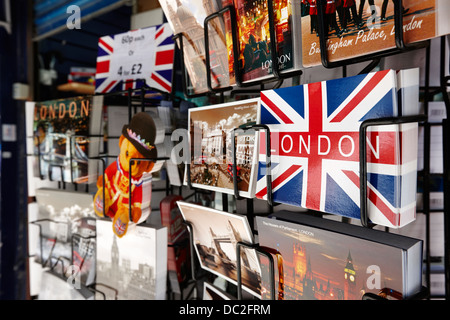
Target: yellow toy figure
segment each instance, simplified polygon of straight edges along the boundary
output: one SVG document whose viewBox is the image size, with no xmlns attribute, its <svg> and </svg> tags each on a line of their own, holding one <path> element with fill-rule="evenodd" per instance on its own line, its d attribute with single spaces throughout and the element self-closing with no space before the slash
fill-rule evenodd
<svg viewBox="0 0 450 320">
<path fill-rule="evenodd" d="M 157 151 L 154 145 L 156 134 L 156 126 L 151 116 L 144 112 L 141 112 L 134 115 L 129 125 L 124 125 L 119 142 L 120 149 L 120 153 L 115 162 L 111 163 L 106 169 L 104 175 L 105 182 L 102 175 L 98 177 L 97 184 L 98 190 L 94 198 L 94 209 L 97 215 L 101 217 L 107 216 L 113 219 L 113 231 L 119 237 L 124 236 L 132 223 L 137 224 L 146 220 L 150 214 L 151 188 L 151 171 L 154 165 L 154 161 L 144 160 L 130 160 L 139 158 L 156 159 L 157 155 Z M 131 185 L 131 202 L 129 198 L 129 189 Z M 130 202 L 131 204 L 131 223 L 130 222 Z M 131 184 L 129 174 L 131 169 Z M 105 198 L 103 202 L 103 194 Z"/>
</svg>

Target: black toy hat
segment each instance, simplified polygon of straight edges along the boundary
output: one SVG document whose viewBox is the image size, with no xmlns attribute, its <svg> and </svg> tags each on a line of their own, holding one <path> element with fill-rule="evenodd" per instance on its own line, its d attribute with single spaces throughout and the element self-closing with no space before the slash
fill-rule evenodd
<svg viewBox="0 0 450 320">
<path fill-rule="evenodd" d="M 157 158 L 157 153 L 156 147 L 154 144 L 156 136 L 156 126 L 154 121 L 150 115 L 144 112 L 139 112 L 134 115 L 129 125 L 123 125 L 122 133 L 135 147 L 143 156 L 145 158 Z"/>
</svg>

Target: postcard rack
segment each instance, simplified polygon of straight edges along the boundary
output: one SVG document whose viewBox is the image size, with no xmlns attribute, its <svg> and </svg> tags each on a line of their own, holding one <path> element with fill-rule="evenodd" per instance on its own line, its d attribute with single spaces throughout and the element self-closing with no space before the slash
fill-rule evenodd
<svg viewBox="0 0 450 320">
<path fill-rule="evenodd" d="M 143 86 L 139 88 L 129 88 L 125 90 L 100 94 L 105 97 L 126 97 L 126 106 L 128 109 L 128 121 L 130 121 L 134 111 L 134 113 L 138 112 L 138 106 L 133 104 L 133 99 L 139 98 L 141 106 L 141 111 L 145 111 L 146 104 L 145 103 L 146 100 L 145 95 L 147 91 L 156 92 L 167 97 L 167 100 L 172 101 L 178 99 L 174 96 L 174 92 L 169 93 L 147 86 L 145 79 L 138 79 L 134 80 L 125 81 L 125 85 L 141 82 Z M 54 167 L 59 168 L 61 177 L 58 182 L 59 188 L 66 189 L 66 182 L 71 182 L 75 187 L 76 191 L 79 184 L 85 184 L 74 181 L 73 169 L 74 157 L 73 146 L 76 138 L 94 138 L 103 139 L 105 135 L 71 135 L 69 138 L 69 167 L 71 168 L 70 173 L 70 181 L 66 181 L 64 178 L 64 166 L 57 163 L 49 162 L 48 171 L 48 176 L 50 181 L 56 181 L 52 178 L 51 169 Z M 103 154 L 103 155 L 92 157 L 87 157 L 86 161 L 100 161 L 102 164 L 102 169 L 99 171 L 103 172 L 103 177 L 106 166 L 106 158 L 116 157 L 116 155 Z M 37 154 L 33 154 L 38 157 L 39 175 L 40 179 L 44 179 L 41 163 L 43 155 L 39 147 L 37 150 Z M 155 158 L 141 158 L 140 161 L 159 161 L 168 160 L 168 157 L 159 157 Z M 39 139 L 36 132 L 34 132 L 33 137 L 35 139 Z M 86 183 L 86 192 L 88 192 L 89 185 Z M 168 194 L 168 190 L 167 188 L 163 190 Z M 119 138 L 109 136 L 107 138 Z M 131 159 L 130 163 L 135 159 Z"/>
<path fill-rule="evenodd" d="M 67 224 L 68 222 L 57 221 L 50 219 L 41 219 L 29 222 L 29 224 L 36 225 L 39 229 L 40 249 L 41 259 L 41 263 L 42 267 L 49 267 L 53 269 L 59 261 L 63 264 L 62 257 L 58 256 L 59 257 L 53 256 L 53 251 L 58 241 L 57 235 L 56 234 L 53 243 L 49 249 L 49 254 L 48 258 L 44 261 L 43 252 L 43 239 L 44 237 L 42 233 L 42 227 L 41 223 Z M 73 253 L 74 243 L 74 239 L 79 238 L 87 240 L 95 239 L 95 236 L 83 236 L 77 233 L 73 233 L 70 240 L 72 251 Z M 86 255 L 81 259 L 82 261 L 79 267 L 81 271 L 81 269 L 85 260 Z M 57 260 L 53 265 L 51 262 L 52 258 Z M 72 266 L 74 261 L 71 261 Z M 34 256 L 29 256 L 30 258 Z"/>
<path fill-rule="evenodd" d="M 429 164 L 430 150 L 430 124 L 427 119 L 429 95 L 442 93 L 448 115 L 450 111 L 450 103 L 447 91 L 450 79 L 445 76 L 445 36 L 441 36 L 441 51 L 440 56 L 441 84 L 436 93 L 431 93 L 429 84 L 430 70 L 430 40 L 423 41 L 410 44 L 405 42 L 403 31 L 403 13 L 402 0 L 394 1 L 394 15 L 395 47 L 387 50 L 336 61 L 330 61 L 327 48 L 327 32 L 325 32 L 325 14 L 322 5 L 326 0 L 318 0 L 318 31 L 322 66 L 329 69 L 342 68 L 344 77 L 346 77 L 347 66 L 363 62 L 369 62 L 358 74 L 362 74 L 370 72 L 377 67 L 383 58 L 413 50 L 426 49 L 425 86 L 420 88 L 424 93 L 425 115 L 402 116 L 365 121 L 360 127 L 360 171 L 363 178 L 360 179 L 361 221 L 362 227 L 373 228 L 374 224 L 369 221 L 367 210 L 367 174 L 367 161 L 365 152 L 366 148 L 365 134 L 369 126 L 407 123 L 416 122 L 425 129 L 424 148 L 424 171 L 417 173 L 423 175 L 423 207 L 422 212 L 426 217 L 426 255 L 425 259 L 426 267 L 425 279 L 426 284 L 418 294 L 410 299 L 429 299 L 430 275 L 430 209 L 429 204 L 430 184 L 429 180 L 430 172 Z M 279 71 L 277 63 L 272 63 L 272 77 L 255 81 L 243 82 L 239 59 L 236 13 L 234 6 L 228 6 L 206 17 L 204 23 L 205 61 L 206 75 L 208 90 L 202 93 L 190 93 L 187 86 L 189 81 L 184 60 L 183 33 L 176 34 L 173 38 L 178 41 L 181 58 L 182 80 L 181 86 L 185 97 L 189 99 L 220 94 L 223 103 L 223 94 L 228 91 L 231 97 L 238 94 L 257 94 L 263 89 L 265 84 L 278 81 L 273 88 L 281 87 L 284 79 L 302 76 L 302 70 L 283 73 Z M 212 88 L 209 48 L 209 34 L 208 27 L 211 20 L 222 16 L 229 14 L 232 32 L 233 58 L 233 67 L 235 72 L 236 86 L 230 86 L 219 88 Z M 251 226 L 253 214 L 253 199 L 244 199 L 239 194 L 237 177 L 235 140 L 232 139 L 232 153 L 233 161 L 232 165 L 234 196 L 236 201 L 247 201 L 247 207 L 242 210 L 248 216 Z M 446 298 L 450 297 L 450 252 L 449 219 L 445 216 L 444 226 L 445 254 L 444 261 Z M 450 147 L 444 143 L 444 213 L 450 209 L 450 172 L 448 166 L 450 159 Z M 272 186 L 268 177 L 268 202 L 270 212 L 277 203 L 273 203 Z M 269 14 L 269 27 L 271 39 L 275 39 L 274 16 Z M 450 132 L 448 120 L 443 120 L 442 125 L 444 137 L 450 136 Z M 273 60 L 277 61 L 276 41 L 271 41 L 270 46 Z M 192 189 L 189 166 L 188 164 L 187 177 L 187 185 Z M 269 12 L 273 12 L 273 0 L 267 0 Z M 390 289 L 375 298 L 384 299 L 390 294 L 386 294 Z M 266 128 L 256 128 L 244 128 L 246 129 L 266 130 L 268 136 L 271 132 Z M 266 158 L 270 159 L 270 148 L 266 153 Z M 260 89 L 246 88 L 260 85 Z M 363 299 L 371 299 L 370 295 L 366 295 Z M 232 130 L 233 138 L 236 130 Z M 270 169 L 270 163 L 265 165 Z M 267 142 L 266 148 L 270 147 Z"/>
<path fill-rule="evenodd" d="M 181 65 L 181 85 L 184 96 L 189 99 L 219 94 L 223 101 L 225 91 L 231 95 L 259 93 L 260 89 L 245 89 L 256 85 L 263 88 L 265 84 L 276 82 L 274 88 L 280 87 L 284 79 L 302 76 L 302 70 L 284 73 L 279 70 L 277 63 L 272 63 L 272 77 L 250 82 L 243 82 L 239 60 L 236 13 L 234 6 L 227 6 L 221 10 L 206 17 L 204 24 L 205 62 L 207 84 L 208 88 L 206 92 L 192 94 L 187 87 L 189 81 L 186 70 L 183 44 L 185 36 L 182 32 L 174 35 L 173 39 L 178 41 Z M 410 298 L 412 300 L 429 298 L 430 277 L 429 279 L 430 266 L 429 245 L 430 245 L 429 216 L 431 211 L 429 207 L 429 151 L 430 145 L 429 126 L 426 115 L 404 116 L 379 119 L 364 121 L 360 129 L 360 180 L 361 224 L 367 228 L 375 227 L 369 220 L 367 209 L 367 185 L 366 132 L 370 126 L 379 125 L 399 124 L 417 122 L 425 128 L 425 142 L 424 167 L 423 212 L 426 216 L 427 253 L 426 284 L 417 295 Z M 427 104 L 430 96 L 429 87 L 429 71 L 430 54 L 429 41 L 412 44 L 406 44 L 403 38 L 403 17 L 401 0 L 394 1 L 395 48 L 376 53 L 334 62 L 330 61 L 327 52 L 324 11 L 321 5 L 326 0 L 318 0 L 318 18 L 319 36 L 322 66 L 329 69 L 341 67 L 345 70 L 349 65 L 367 61 L 371 62 L 359 73 L 367 73 L 374 69 L 380 62 L 382 58 L 412 50 L 424 48 L 427 50 L 426 72 L 425 93 L 425 114 L 427 114 Z M 229 13 L 232 30 L 233 56 L 233 64 L 235 72 L 236 86 L 229 86 L 221 88 L 212 88 L 209 48 L 209 24 L 213 19 L 221 17 Z M 275 300 L 275 272 L 273 256 L 274 252 L 257 244 L 251 244 L 240 242 L 236 245 L 237 259 L 237 273 L 238 299 L 242 299 L 242 282 L 240 254 L 242 247 L 255 250 L 269 259 L 271 298 Z M 240 196 L 238 188 L 235 135 L 236 129 L 232 131 L 232 162 L 234 200 L 247 200 L 247 213 L 251 226 L 253 223 L 253 199 L 244 199 Z M 450 209 L 450 172 L 448 166 L 450 159 L 450 147 L 445 142 L 443 146 L 444 152 L 444 213 Z M 447 298 L 450 293 L 450 279 L 449 218 L 444 214 L 444 226 L 445 254 L 444 261 L 446 293 Z M 142 88 L 125 90 L 106 94 L 104 96 L 127 96 L 128 116 L 131 121 L 134 94 L 140 94 L 142 110 L 144 110 L 145 90 L 153 89 L 146 86 Z M 437 92 L 443 94 L 448 115 L 450 111 L 450 104 L 447 90 L 449 78 L 445 76 L 445 38 L 441 36 L 441 85 Z M 270 173 L 271 165 L 270 130 L 268 126 L 260 125 L 252 125 L 242 130 L 264 130 L 266 134 L 266 168 Z M 192 280 L 197 281 L 196 262 L 194 255 L 193 227 L 189 222 L 184 221 L 188 229 L 191 249 L 191 264 Z M 378 300 L 390 297 L 399 298 L 398 293 L 386 287 L 379 295 L 371 294 L 365 294 L 362 300 Z M 271 175 L 267 173 L 267 202 L 271 211 L 274 205 Z M 270 37 L 275 40 L 275 24 L 273 15 L 269 14 L 269 25 Z M 450 137 L 450 125 L 446 118 L 442 123 L 444 137 Z M 276 41 L 270 41 L 273 61 L 278 61 L 276 46 Z M 190 172 L 190 163 L 187 162 L 187 184 L 189 189 L 198 190 L 192 186 Z M 102 161 L 103 167 L 103 176 L 106 165 L 104 156 L 88 159 Z M 267 0 L 269 12 L 273 12 L 273 0 Z M 167 160 L 169 158 L 146 159 L 138 159 L 144 161 Z M 169 92 L 169 99 L 175 100 L 175 91 Z M 228 210 L 224 202 L 224 211 Z M 41 157 L 38 148 L 39 162 Z"/>
<path fill-rule="evenodd" d="M 174 96 L 174 92 L 164 92 L 148 86 L 143 78 L 136 80 L 128 81 L 124 84 L 127 86 L 128 82 L 140 82 L 143 87 L 135 88 L 129 88 L 125 90 L 106 93 L 101 95 L 110 100 L 128 108 L 128 121 L 131 120 L 133 113 L 138 113 L 140 103 L 140 111 L 145 111 L 145 106 L 154 104 L 153 100 L 145 97 L 146 92 L 157 92 L 163 96 L 166 100 L 175 101 L 179 98 Z M 41 163 L 43 155 L 39 147 L 33 156 L 37 156 L 39 171 L 38 173 L 41 180 L 47 175 L 50 181 L 58 181 L 58 189 L 66 189 L 68 182 L 73 186 L 74 190 L 78 190 L 79 185 L 85 185 L 86 189 L 85 192 L 89 193 L 92 186 L 90 183 L 79 183 L 75 181 L 73 169 L 75 159 L 73 153 L 73 149 L 74 139 L 81 138 L 94 138 L 103 139 L 104 135 L 91 135 L 87 136 L 77 135 L 73 135 L 68 138 L 69 142 L 69 149 L 68 166 L 72 169 L 66 175 L 71 178 L 69 182 L 64 175 L 64 166 L 56 163 L 49 162 L 48 169 L 48 173 L 42 172 L 42 168 Z M 86 161 L 92 161 L 99 162 L 99 166 L 97 172 L 103 176 L 102 183 L 103 199 L 105 199 L 105 171 L 107 167 L 107 158 L 117 158 L 117 155 L 103 154 L 93 157 L 87 157 Z M 57 240 L 55 240 L 52 245 L 49 257 L 41 263 L 43 267 L 49 267 L 52 271 L 58 264 L 62 264 L 64 270 L 64 262 L 62 258 L 52 256 L 51 253 L 55 247 Z M 114 293 L 116 300 L 118 293 L 117 289 L 111 287 L 106 284 L 94 282 L 86 288 L 96 293 L 106 298 L 106 294 L 98 287 L 103 287 Z M 164 161 L 170 159 L 167 157 L 158 157 L 154 158 L 136 158 L 130 159 L 130 166 L 139 161 Z M 48 219 L 42 219 L 29 223 L 39 227 L 40 246 L 42 251 L 42 228 L 41 223 L 48 222 L 58 222 Z M 167 182 L 165 188 L 152 188 L 152 192 L 165 192 L 167 196 L 171 191 Z M 51 176 L 52 168 L 56 168 L 60 170 L 60 179 L 56 180 Z M 73 249 L 74 238 L 79 237 L 86 239 L 90 239 L 77 234 L 73 234 L 71 241 Z M 34 139 L 41 139 L 34 131 Z M 129 188 L 129 200 L 131 203 L 131 188 Z M 131 206 L 129 203 L 129 214 L 131 222 Z M 105 207 L 102 206 L 103 212 L 103 216 L 106 216 Z M 132 175 L 130 171 L 128 179 L 132 180 Z M 64 280 L 69 279 L 62 274 Z M 119 138 L 117 137 L 107 136 L 110 138 Z"/>
<path fill-rule="evenodd" d="M 80 274 L 87 257 L 88 251 L 85 251 L 83 256 L 80 256 L 80 264 L 75 264 L 74 259 L 74 254 L 75 250 L 74 241 L 77 237 L 83 241 L 88 241 L 87 246 L 91 246 L 91 241 L 95 241 L 96 235 L 84 236 L 78 233 L 72 233 L 70 239 L 70 247 L 71 257 L 55 256 L 54 254 L 54 250 L 59 240 L 57 234 L 52 239 L 52 244 L 49 248 L 48 257 L 44 260 L 44 236 L 42 230 L 42 223 L 69 224 L 65 221 L 58 221 L 48 218 L 30 221 L 29 224 L 37 226 L 39 230 L 39 245 L 40 265 L 44 268 L 49 268 L 50 271 L 59 276 L 62 280 L 67 281 L 75 280 L 77 285 L 84 286 L 80 281 Z M 68 269 L 67 271 L 64 261 L 66 261 L 71 266 L 77 266 L 78 268 L 71 270 L 73 274 L 67 276 Z M 59 263 L 61 266 L 61 275 L 56 274 L 55 270 Z M 85 287 L 92 291 L 96 290 L 89 285 Z M 38 255 L 29 255 L 28 258 L 36 257 Z M 56 261 L 53 264 L 52 261 Z"/>
</svg>

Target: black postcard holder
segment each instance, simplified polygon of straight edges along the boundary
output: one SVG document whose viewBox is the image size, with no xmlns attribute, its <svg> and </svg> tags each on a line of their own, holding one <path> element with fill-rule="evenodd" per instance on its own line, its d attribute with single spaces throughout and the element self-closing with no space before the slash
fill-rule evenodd
<svg viewBox="0 0 450 320">
<path fill-rule="evenodd" d="M 263 255 L 267 257 L 269 261 L 269 279 L 270 283 L 271 293 L 272 300 L 274 300 L 275 294 L 274 263 L 272 255 L 268 251 L 261 247 L 257 244 L 250 244 L 241 241 L 236 243 L 236 254 L 237 276 L 237 299 L 242 301 L 242 274 L 241 257 L 240 253 L 242 247 L 255 250 L 258 254 Z M 189 239 L 191 251 L 191 276 L 193 281 L 199 280 L 199 277 L 197 275 L 198 271 L 195 270 L 197 265 L 196 261 L 194 257 L 196 251 L 194 239 L 193 234 L 193 229 L 192 224 L 188 221 L 184 220 L 183 223 L 187 228 L 189 233 Z"/>
<path fill-rule="evenodd" d="M 236 143 L 235 138 L 237 130 L 262 130 L 266 131 L 265 137 L 266 137 L 265 145 L 266 147 L 266 163 L 267 195 L 267 201 L 269 206 L 273 206 L 272 178 L 271 171 L 271 148 L 270 133 L 270 129 L 267 125 L 261 124 L 257 124 L 255 125 L 250 125 L 243 128 L 236 128 L 231 131 L 232 160 L 233 185 L 234 187 L 234 195 L 237 200 L 241 200 L 243 198 L 239 195 L 238 182 L 237 171 L 236 148 Z M 259 155 L 254 155 L 257 157 Z"/>
<path fill-rule="evenodd" d="M 208 90 L 213 93 L 219 93 L 232 90 L 232 86 L 225 87 L 221 88 L 212 88 L 211 71 L 211 67 L 209 49 L 209 22 L 214 19 L 218 17 L 222 17 L 226 12 L 229 12 L 230 16 L 231 27 L 232 31 L 237 30 L 236 15 L 235 9 L 234 5 L 229 5 L 218 11 L 206 17 L 204 21 L 204 33 L 205 55 L 206 74 Z M 233 57 L 236 57 L 236 54 L 238 54 L 238 49 L 235 44 L 237 43 L 237 36 L 235 32 L 232 32 L 233 53 Z M 238 59 L 234 59 L 233 64 L 234 70 L 239 70 Z M 238 75 L 235 80 L 240 83 L 240 78 Z"/>
<path fill-rule="evenodd" d="M 118 290 L 106 284 L 102 283 L 94 283 L 90 285 L 87 288 L 94 293 L 97 293 L 103 296 L 103 299 L 106 300 L 106 294 L 98 288 L 98 286 L 107 288 L 109 290 L 114 292 L 114 299 L 112 300 L 117 300 L 118 296 Z"/>
<path fill-rule="evenodd" d="M 242 300 L 242 274 L 241 257 L 240 253 L 242 247 L 249 249 L 255 250 L 256 253 L 265 256 L 269 261 L 269 280 L 270 288 L 271 300 L 275 300 L 275 280 L 274 261 L 272 255 L 257 244 L 251 244 L 241 241 L 236 244 L 236 252 L 237 274 L 237 296 L 238 300 Z"/>
<path fill-rule="evenodd" d="M 39 229 L 40 249 L 41 259 L 41 263 L 42 267 L 46 267 L 48 265 L 53 270 L 57 264 L 60 263 L 63 265 L 63 271 L 64 269 L 64 262 L 62 257 L 56 257 L 52 255 L 54 249 L 58 240 L 57 236 L 55 234 L 55 240 L 52 246 L 51 246 L 48 258 L 44 262 L 43 257 L 43 242 L 42 225 L 39 223 L 44 223 L 44 222 L 48 223 L 52 222 L 58 224 L 67 224 L 67 222 L 57 221 L 50 219 L 44 218 L 46 219 L 41 219 L 29 222 L 31 224 L 36 225 Z M 86 239 L 84 240 L 95 239 L 95 236 L 90 236 L 86 237 L 76 233 L 71 234 L 71 248 L 73 254 L 74 245 L 73 245 L 75 237 Z M 56 258 L 56 262 L 52 265 L 51 260 Z M 70 262 L 73 264 L 73 255 Z M 80 270 L 81 270 L 82 265 L 81 263 Z M 84 262 L 84 257 L 83 260 Z"/>
<path fill-rule="evenodd" d="M 42 267 L 48 266 L 53 272 L 59 262 L 62 266 L 60 278 L 61 276 L 63 280 L 67 280 L 68 278 L 65 274 L 65 267 L 64 260 L 68 259 L 60 256 L 58 257 L 52 255 L 54 249 L 58 240 L 55 236 L 55 241 L 50 249 L 49 255 L 46 261 L 42 259 L 41 263 Z M 43 222 L 66 223 L 62 222 L 55 221 L 51 219 L 41 219 L 30 222 L 30 224 L 38 225 L 39 231 L 40 245 L 41 257 L 43 253 L 42 232 L 42 227 L 39 223 Z M 78 238 L 91 241 L 91 239 L 95 239 L 97 236 L 84 236 L 77 233 L 71 234 L 71 249 L 72 255 L 70 259 L 70 264 L 74 265 L 73 257 L 74 247 L 74 239 Z M 118 291 L 108 285 L 94 282 L 86 287 L 92 292 L 101 294 L 105 299 L 106 295 L 95 287 L 98 285 L 104 286 L 111 290 L 115 292 L 115 300 L 117 297 Z M 80 272 L 83 266 L 86 256 L 84 256 L 80 265 L 78 272 Z M 53 259 L 57 260 L 52 264 Z M 73 276 L 75 276 L 79 273 L 74 273 Z"/>
<path fill-rule="evenodd" d="M 271 137 L 270 129 L 267 125 L 261 124 L 254 125 L 250 125 L 243 128 L 236 128 L 231 131 L 231 139 L 232 167 L 232 175 L 234 192 L 234 196 L 237 201 L 241 200 L 245 200 L 247 204 L 245 212 L 252 230 L 254 230 L 254 219 L 253 215 L 254 211 L 253 204 L 253 199 L 245 199 L 239 195 L 238 180 L 237 167 L 236 150 L 236 142 L 235 136 L 237 130 L 254 130 L 256 131 L 263 130 L 266 132 L 265 137 L 265 142 L 266 150 L 265 148 L 266 164 L 265 168 L 266 172 L 267 196 L 267 203 L 269 206 L 271 212 L 274 205 L 273 199 L 272 180 L 272 175 L 271 171 L 272 167 L 271 162 Z M 258 154 L 254 155 L 254 156 L 258 157 Z M 259 171 L 262 168 L 258 168 Z"/>
<path fill-rule="evenodd" d="M 74 247 L 74 239 L 77 238 L 83 239 L 91 241 L 91 239 L 95 239 L 97 237 L 93 236 L 83 236 L 77 233 L 73 233 L 71 237 L 71 249 L 72 255 L 70 259 L 71 265 L 74 265 L 73 257 Z M 52 270 L 56 267 L 58 263 L 61 263 L 62 267 L 62 277 L 67 280 L 68 278 L 64 273 L 66 269 L 63 261 L 68 259 L 61 256 L 57 257 L 53 256 L 49 256 L 49 260 L 54 259 L 56 259 L 55 263 L 51 266 L 51 270 Z M 84 263 L 84 261 L 86 257 L 86 254 L 82 259 L 78 272 L 80 272 Z M 75 276 L 79 273 L 74 273 L 73 276 Z"/>
<path fill-rule="evenodd" d="M 429 298 L 429 289 L 424 286 L 422 286 L 419 292 L 418 292 L 410 297 L 406 298 L 403 298 L 401 294 L 399 292 L 389 288 L 382 288 L 378 294 L 372 293 L 366 293 L 362 296 L 362 300 L 384 300 L 388 299 L 403 300 L 424 300 Z"/>
<path fill-rule="evenodd" d="M 48 172 L 47 173 L 50 181 L 53 181 L 52 174 L 52 167 L 56 167 L 60 169 L 61 181 L 58 181 L 58 183 L 64 190 L 65 186 L 64 175 L 64 170 L 63 166 L 60 165 L 55 163 L 49 162 L 48 168 Z M 37 154 L 32 154 L 38 157 L 38 163 L 39 177 L 41 180 L 44 179 L 44 175 L 42 172 L 41 164 L 42 160 L 42 154 L 40 148 L 40 143 L 43 143 L 38 138 L 39 144 L 36 149 L 37 149 Z M 33 133 L 33 138 L 36 138 L 36 132 Z"/>
<path fill-rule="evenodd" d="M 188 294 L 188 297 L 196 287 L 197 286 L 197 282 L 201 278 L 205 276 L 205 273 L 202 273 L 200 268 L 198 268 L 198 264 L 196 259 L 194 257 L 196 253 L 195 244 L 193 236 L 193 229 L 192 224 L 188 221 L 184 220 L 183 223 L 186 227 L 188 231 L 189 239 L 190 252 L 191 276 L 191 280 L 196 284 L 191 290 Z"/>
<path fill-rule="evenodd" d="M 368 227 L 370 228 L 374 226 L 369 220 L 368 210 L 367 205 L 367 144 L 366 139 L 367 131 L 370 126 L 387 125 L 397 124 L 426 121 L 428 116 L 422 115 L 416 115 L 414 116 L 410 116 L 396 117 L 372 119 L 367 120 L 363 121 L 360 127 L 359 132 L 359 156 L 360 178 L 360 207 L 361 211 L 360 215 L 361 223 L 364 227 Z"/>
<path fill-rule="evenodd" d="M 92 239 L 96 239 L 96 236 L 83 236 L 77 233 L 76 233 L 72 235 L 72 241 L 71 239 L 72 249 L 72 253 L 74 249 L 74 238 L 78 238 L 86 240 L 89 240 L 89 244 L 91 240 Z M 85 260 L 86 256 L 86 255 L 82 258 L 82 262 L 80 266 L 79 265 L 80 270 L 81 270 Z M 73 263 L 73 256 L 72 258 L 72 265 Z"/>
<path fill-rule="evenodd" d="M 273 0 L 267 0 L 268 9 L 269 15 L 268 14 L 269 22 L 270 44 L 271 49 L 272 61 L 272 71 L 275 78 L 281 80 L 297 76 L 301 76 L 304 72 L 300 69 L 285 72 L 281 72 L 278 62 L 279 59 L 277 47 L 277 41 L 275 29 L 275 22 L 274 15 L 275 11 L 273 5 Z M 298 56 L 302 53 L 297 53 Z"/>
<path fill-rule="evenodd" d="M 187 72 L 185 63 L 184 58 L 184 42 L 183 38 L 187 37 L 182 33 L 178 33 L 173 36 L 174 41 L 178 40 L 179 52 L 180 52 L 181 74 L 181 82 L 183 93 L 185 97 L 190 99 L 199 97 L 203 97 L 209 94 L 209 92 L 201 93 L 190 93 L 187 86 L 187 83 L 189 79 L 186 73 Z"/>
<path fill-rule="evenodd" d="M 47 260 L 44 261 L 43 256 L 43 242 L 42 227 L 40 223 L 45 222 L 51 222 L 58 223 L 58 222 L 51 219 L 41 219 L 29 222 L 29 224 L 32 224 L 38 226 L 39 232 L 40 249 L 41 261 L 41 266 L 45 268 L 51 259 L 53 257 L 51 256 L 54 248 L 56 244 L 57 240 L 56 235 L 55 237 L 55 241 L 50 249 L 49 255 L 47 259 Z"/>
</svg>

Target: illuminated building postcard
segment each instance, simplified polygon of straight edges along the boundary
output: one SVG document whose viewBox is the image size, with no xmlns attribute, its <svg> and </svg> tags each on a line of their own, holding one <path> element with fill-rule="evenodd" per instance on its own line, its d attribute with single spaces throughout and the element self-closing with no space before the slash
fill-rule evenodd
<svg viewBox="0 0 450 320">
<path fill-rule="evenodd" d="M 273 1 L 273 5 L 274 25 L 276 39 L 271 39 L 269 23 L 269 10 L 267 0 L 222 0 L 222 6 L 234 4 L 236 11 L 238 39 L 239 65 L 242 76 L 242 81 L 245 82 L 267 78 L 272 76 L 273 64 L 273 59 L 271 51 L 271 42 L 276 40 L 278 66 L 280 71 L 288 71 L 301 68 L 301 41 L 300 36 L 301 32 L 300 27 L 300 0 L 279 0 Z M 226 26 L 227 34 L 230 34 L 230 22 Z"/>
<path fill-rule="evenodd" d="M 291 300 L 361 300 L 364 294 L 369 293 L 383 295 L 396 294 L 387 298 L 398 299 L 408 297 L 418 292 L 421 287 L 422 241 L 375 230 L 312 216 L 308 214 L 282 211 L 275 213 L 276 219 L 257 217 L 257 225 L 259 232 L 259 246 L 274 249 L 276 299 Z M 270 295 L 270 288 L 268 284 L 268 259 L 260 255 L 262 274 L 262 298 L 267 299 Z"/>
</svg>

